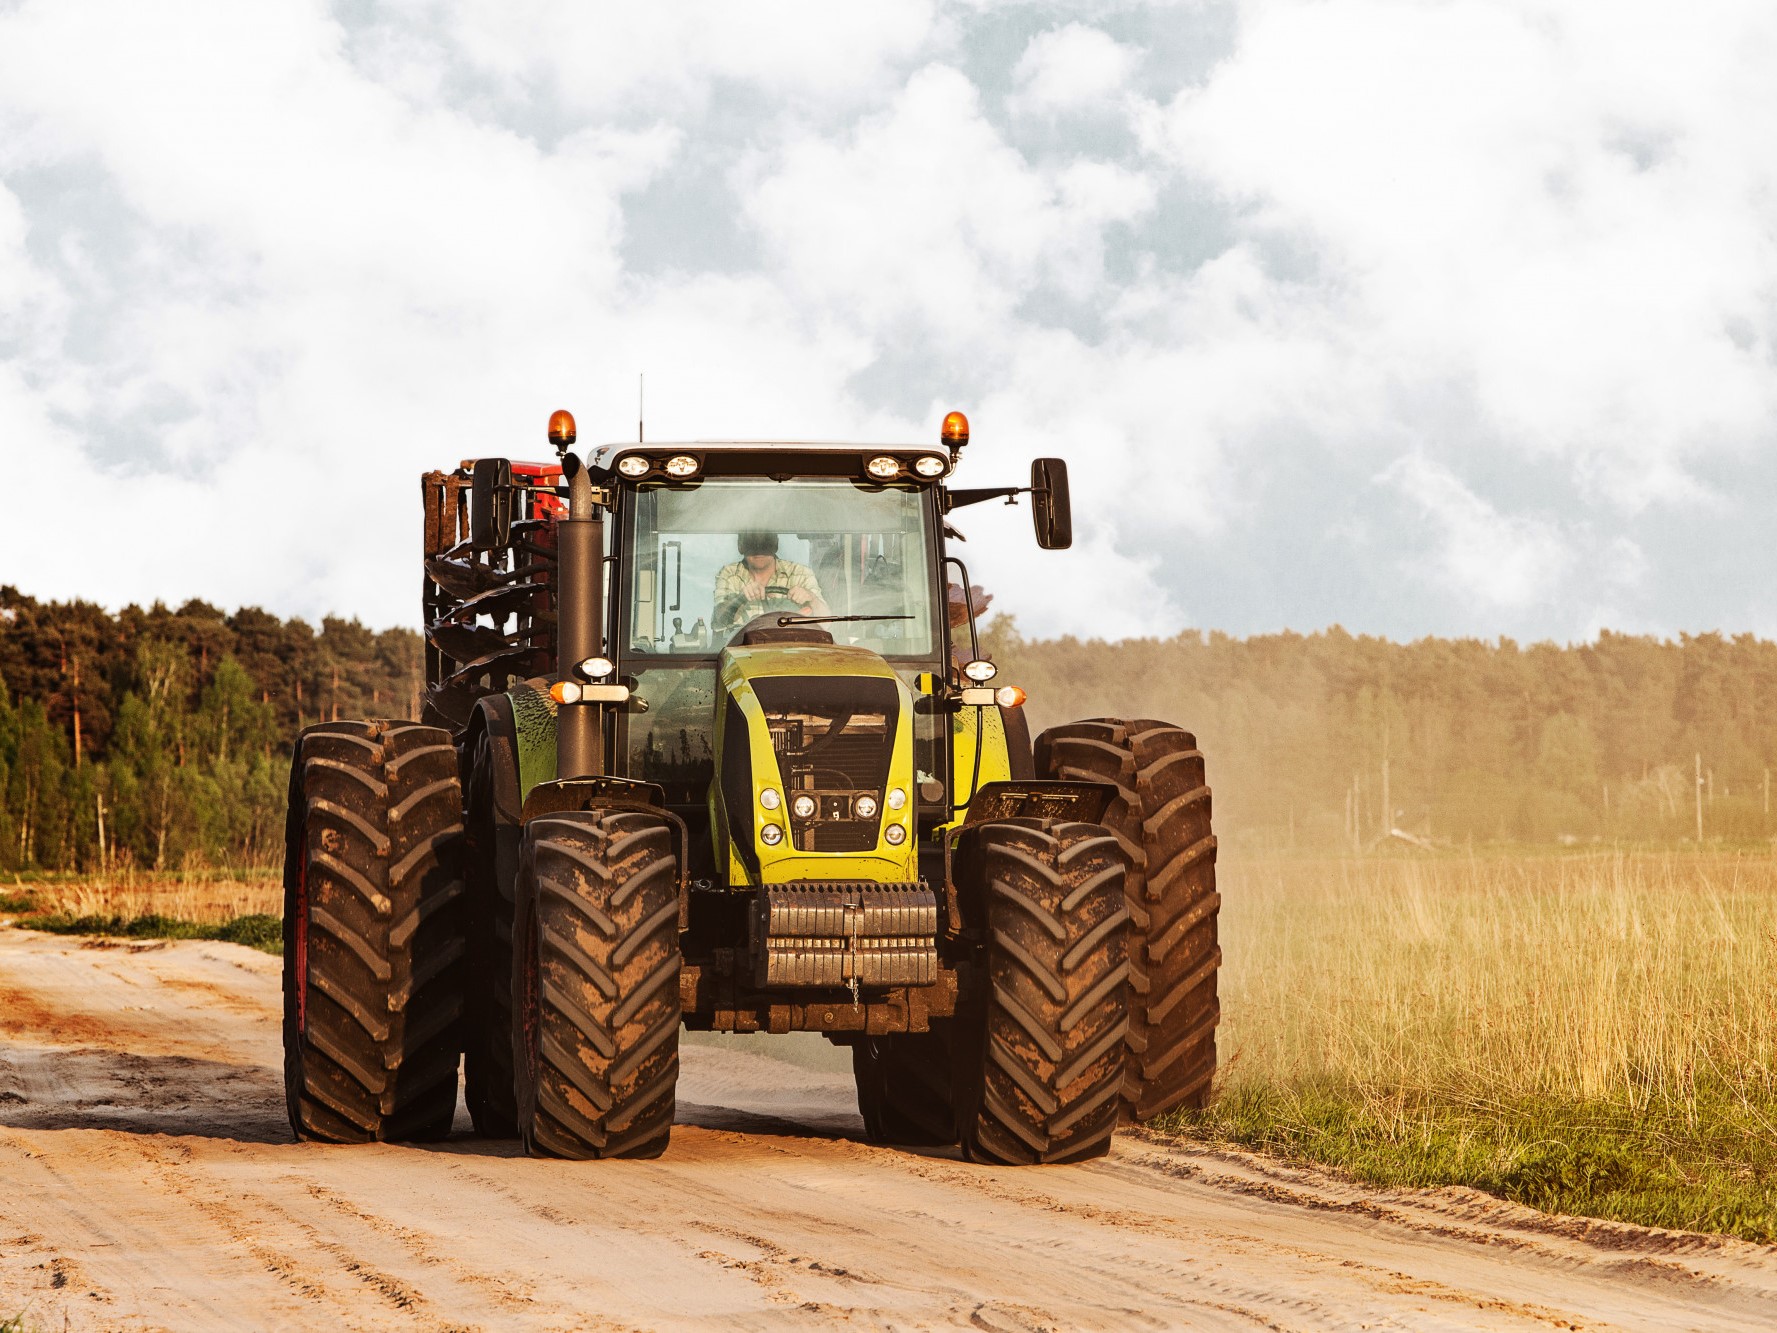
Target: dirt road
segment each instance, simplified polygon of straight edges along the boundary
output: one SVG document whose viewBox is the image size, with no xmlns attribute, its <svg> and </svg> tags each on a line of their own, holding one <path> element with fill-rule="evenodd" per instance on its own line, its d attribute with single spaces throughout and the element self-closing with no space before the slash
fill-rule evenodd
<svg viewBox="0 0 1777 1333">
<path fill-rule="evenodd" d="M 277 960 L 230 944 L 104 944 L 0 930 L 0 1322 L 23 1309 L 27 1327 L 82 1329 L 848 1327 L 1109 1328 L 1708 1328 L 1777 1326 L 1777 1251 L 1724 1241 L 1548 1218 L 1464 1191 L 1398 1192 L 1351 1187 L 1311 1173 L 1122 1136 L 1109 1160 L 1083 1167 L 1005 1170 L 860 1144 L 849 1078 L 721 1046 L 686 1046 L 673 1146 L 659 1162 L 577 1164 L 522 1159 L 511 1147 L 466 1136 L 433 1147 L 333 1147 L 289 1142 L 280 1092 Z"/>
</svg>

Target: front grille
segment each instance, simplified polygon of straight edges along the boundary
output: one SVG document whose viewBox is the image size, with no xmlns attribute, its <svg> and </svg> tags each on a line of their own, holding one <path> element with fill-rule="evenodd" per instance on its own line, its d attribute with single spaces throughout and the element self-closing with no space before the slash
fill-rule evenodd
<svg viewBox="0 0 1777 1333">
<path fill-rule="evenodd" d="M 843 823 L 817 824 L 810 830 L 807 850 L 818 852 L 862 852 L 875 850 L 879 829 L 876 823 L 847 822 Z"/>
<path fill-rule="evenodd" d="M 865 677 L 761 677 L 751 682 L 767 721 L 787 803 L 805 794 L 816 797 L 816 811 L 805 819 L 791 812 L 791 842 L 798 850 L 825 853 L 857 853 L 875 849 L 879 830 L 878 818 L 860 820 L 853 814 L 856 797 L 868 794 L 882 806 L 899 718 L 899 693 L 893 679 Z"/>
</svg>

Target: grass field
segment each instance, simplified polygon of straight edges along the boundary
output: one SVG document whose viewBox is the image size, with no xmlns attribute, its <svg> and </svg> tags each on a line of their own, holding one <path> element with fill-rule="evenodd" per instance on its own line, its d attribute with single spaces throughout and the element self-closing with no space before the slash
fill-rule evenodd
<svg viewBox="0 0 1777 1333">
<path fill-rule="evenodd" d="M 1552 857 L 1233 861 L 1223 865 L 1222 1077 L 1211 1109 L 1162 1122 L 1188 1136 L 1326 1162 L 1378 1183 L 1471 1185 L 1546 1209 L 1777 1240 L 1777 862 L 1769 854 L 1612 852 Z"/>
</svg>

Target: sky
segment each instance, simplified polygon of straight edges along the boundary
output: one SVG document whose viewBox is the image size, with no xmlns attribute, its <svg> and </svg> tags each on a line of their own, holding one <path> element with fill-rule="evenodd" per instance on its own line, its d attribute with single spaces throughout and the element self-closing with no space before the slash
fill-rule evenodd
<svg viewBox="0 0 1777 1333">
<path fill-rule="evenodd" d="M 518 0 L 0 3 L 0 580 L 41 598 L 211 604 L 419 624 L 419 472 L 479 455 L 544 457 L 548 413 L 574 410 L 583 443 L 633 438 L 643 373 L 648 437 L 934 441 L 946 410 L 967 411 L 975 428 L 957 485 L 1019 484 L 1035 454 L 1066 457 L 1074 483 L 1075 549 L 1036 552 L 1025 507 L 962 510 L 963 556 L 1027 635 L 1110 636 L 1319 629 L 1576 641 L 1610 630 L 1777 632 L 1777 5 L 1747 0 L 1183 0 L 1180 4 L 826 3 L 569 5 Z"/>
</svg>

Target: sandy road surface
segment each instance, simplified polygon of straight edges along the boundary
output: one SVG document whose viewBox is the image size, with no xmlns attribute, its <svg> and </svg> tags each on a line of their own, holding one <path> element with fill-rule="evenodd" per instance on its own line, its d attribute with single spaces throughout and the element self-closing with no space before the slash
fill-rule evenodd
<svg viewBox="0 0 1777 1333">
<path fill-rule="evenodd" d="M 1463 1191 L 1378 1192 L 1255 1161 L 1122 1138 L 1106 1162 L 1021 1172 L 859 1144 L 849 1079 L 729 1048 L 687 1046 L 673 1146 L 659 1162 L 571 1164 L 528 1160 L 466 1135 L 436 1147 L 332 1147 L 288 1142 L 278 1073 L 277 960 L 235 946 L 201 943 L 103 945 L 0 929 L 0 1321 L 21 1309 L 42 1329 L 383 1328 L 879 1327 L 1080 1328 L 1777 1328 L 1777 1252 L 1732 1242 L 1548 1218 Z"/>
</svg>

